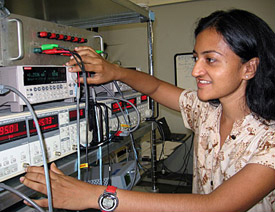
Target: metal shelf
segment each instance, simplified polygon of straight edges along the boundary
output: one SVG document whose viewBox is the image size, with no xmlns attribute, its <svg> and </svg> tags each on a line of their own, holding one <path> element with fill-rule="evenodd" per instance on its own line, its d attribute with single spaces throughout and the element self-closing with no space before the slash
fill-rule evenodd
<svg viewBox="0 0 275 212">
<path fill-rule="evenodd" d="M 147 22 L 149 19 L 149 11 L 135 4 L 128 0 L 83 0 L 79 1 L 71 0 L 24 0 L 24 4 L 22 4 L 22 0 L 9 0 L 5 2 L 5 7 L 12 13 L 34 18 L 76 27 L 85 28 L 97 27 L 114 25 L 121 24 L 136 23 Z"/>
</svg>

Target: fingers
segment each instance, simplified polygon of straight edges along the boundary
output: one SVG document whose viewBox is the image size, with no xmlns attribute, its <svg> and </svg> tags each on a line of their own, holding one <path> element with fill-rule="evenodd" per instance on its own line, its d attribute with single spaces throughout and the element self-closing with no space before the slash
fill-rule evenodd
<svg viewBox="0 0 275 212">
<path fill-rule="evenodd" d="M 78 53 L 82 60 L 82 61 L 85 65 L 85 67 L 86 71 L 91 72 L 96 72 L 101 70 L 100 66 L 102 66 L 106 61 L 97 53 L 90 47 L 79 47 L 77 48 L 76 49 L 77 54 Z M 65 64 L 68 66 L 72 66 L 71 69 L 68 70 L 74 72 L 79 72 L 81 71 L 79 65 L 78 67 L 78 63 L 73 56 L 72 56 L 68 62 Z"/>
<path fill-rule="evenodd" d="M 88 208 L 86 198 L 90 199 L 91 185 L 78 180 L 72 177 L 64 175 L 56 166 L 53 162 L 50 167 L 50 174 L 51 186 L 53 205 L 56 208 L 61 208 L 73 210 L 85 209 Z M 20 178 L 20 182 L 26 186 L 34 190 L 47 195 L 47 187 L 45 181 L 45 176 L 42 167 L 28 167 L 27 172 L 25 176 Z M 48 203 L 47 199 L 34 200 L 38 205 L 43 207 L 47 207 Z M 29 203 L 25 202 L 25 204 L 30 205 Z"/>
<path fill-rule="evenodd" d="M 44 174 L 44 168 L 40 166 L 28 166 L 25 171 L 28 172 L 37 173 Z"/>
<path fill-rule="evenodd" d="M 55 163 L 52 163 L 50 167 L 50 170 L 55 173 L 57 174 L 64 175 L 64 173 L 60 170 L 58 169 Z"/>
<path fill-rule="evenodd" d="M 87 50 L 95 53 L 96 54 L 97 54 L 96 51 L 92 48 L 88 46 L 78 46 L 80 47 L 76 47 L 75 50 L 77 52 L 83 51 Z"/>
<path fill-rule="evenodd" d="M 26 171 L 27 172 L 25 176 L 20 178 L 20 182 L 24 184 L 26 186 L 34 190 L 39 191 L 45 194 L 47 193 L 45 176 L 44 172 L 44 168 L 42 167 L 29 166 Z M 52 163 L 51 166 L 50 173 L 50 177 L 51 181 L 55 180 L 59 177 L 56 175 L 62 175 L 64 176 L 63 172 L 62 172 L 56 167 L 55 163 Z"/>
<path fill-rule="evenodd" d="M 97 54 L 95 50 L 90 47 L 85 46 L 83 47 L 76 47 L 75 50 L 80 56 L 88 55 L 95 56 L 99 56 L 98 52 Z"/>
<path fill-rule="evenodd" d="M 40 174 L 29 173 L 22 177 L 20 177 L 20 182 L 26 186 L 36 191 L 38 191 L 44 194 L 47 194 L 47 189 L 45 183 L 45 178 Z"/>
<path fill-rule="evenodd" d="M 103 59 L 93 58 L 95 59 L 88 58 L 87 60 L 87 57 L 84 57 L 82 58 L 85 66 L 85 70 L 88 72 L 98 72 L 102 70 L 103 63 Z M 70 72 L 80 72 L 82 71 L 78 65 L 74 63 L 76 63 L 75 61 L 71 63 L 73 65 L 69 65 L 69 63 L 70 62 L 66 63 L 67 66 L 70 66 L 69 69 Z"/>
<path fill-rule="evenodd" d="M 97 74 L 96 74 L 92 76 L 87 78 L 87 83 L 90 84 L 96 85 L 97 84 L 101 84 L 106 82 L 106 80 L 105 80 L 100 76 Z M 84 81 L 83 77 L 80 77 L 78 80 L 79 83 L 84 83 Z"/>
<path fill-rule="evenodd" d="M 44 167 L 30 166 L 28 166 L 26 170 L 27 174 L 28 174 L 31 176 L 37 177 L 39 181 L 44 180 L 44 178 L 43 180 L 45 174 L 44 174 L 45 172 Z M 54 171 L 52 170 L 48 173 L 50 173 L 50 178 L 53 180 L 57 179 L 56 174 L 60 174 L 65 175 L 55 166 L 55 168 L 53 167 Z M 56 164 L 52 165 L 54 166 L 54 165 Z M 32 175 L 30 175 L 31 173 Z"/>
<path fill-rule="evenodd" d="M 93 72 L 93 74 L 91 77 L 87 76 L 87 83 L 90 84 L 100 84 L 112 81 L 113 80 L 117 80 L 116 77 L 120 75 L 116 74 L 119 70 L 117 66 L 111 63 L 110 63 L 104 59 L 90 47 L 79 47 L 74 50 L 80 55 L 80 56 L 85 67 L 85 71 L 90 73 Z M 80 65 L 74 58 L 75 57 L 71 57 L 71 59 L 65 65 L 70 66 L 69 69 L 70 72 L 82 72 Z M 83 83 L 83 79 L 81 77 L 78 82 Z"/>
<path fill-rule="evenodd" d="M 34 200 L 32 198 L 33 203 L 34 202 L 41 207 L 48 207 L 48 199 L 44 199 Z M 31 205 L 28 201 L 24 200 L 23 203 L 31 207 L 32 207 L 32 203 Z"/>
<path fill-rule="evenodd" d="M 76 48 L 75 49 L 75 50 L 81 58 L 84 63 L 93 63 L 93 59 L 100 58 L 98 59 L 102 60 L 101 56 L 94 51 L 91 47 L 78 47 Z M 66 64 L 68 66 L 73 66 L 77 64 L 77 62 L 72 55 L 70 59 Z"/>
</svg>

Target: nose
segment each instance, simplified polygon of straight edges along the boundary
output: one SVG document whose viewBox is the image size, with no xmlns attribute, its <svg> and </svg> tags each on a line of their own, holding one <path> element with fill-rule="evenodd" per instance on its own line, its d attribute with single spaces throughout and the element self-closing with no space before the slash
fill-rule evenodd
<svg viewBox="0 0 275 212">
<path fill-rule="evenodd" d="M 192 76 L 196 78 L 196 77 L 203 76 L 206 72 L 206 70 L 205 70 L 203 65 L 201 61 L 199 60 L 197 60 L 194 65 L 192 72 Z"/>
</svg>

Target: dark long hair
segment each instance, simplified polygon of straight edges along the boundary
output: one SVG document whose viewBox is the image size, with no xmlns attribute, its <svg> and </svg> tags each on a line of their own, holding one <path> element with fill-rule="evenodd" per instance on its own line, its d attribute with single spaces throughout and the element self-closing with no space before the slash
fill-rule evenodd
<svg viewBox="0 0 275 212">
<path fill-rule="evenodd" d="M 259 116 L 267 120 L 275 120 L 275 35 L 271 28 L 261 19 L 252 13 L 242 10 L 234 9 L 227 11 L 216 11 L 207 17 L 200 19 L 195 30 L 195 37 L 204 30 L 208 28 L 214 28 L 217 32 L 221 34 L 233 52 L 241 58 L 244 63 L 255 57 L 259 57 L 259 64 L 255 76 L 248 81 L 246 89 L 246 102 L 251 111 L 255 113 Z"/>
</svg>

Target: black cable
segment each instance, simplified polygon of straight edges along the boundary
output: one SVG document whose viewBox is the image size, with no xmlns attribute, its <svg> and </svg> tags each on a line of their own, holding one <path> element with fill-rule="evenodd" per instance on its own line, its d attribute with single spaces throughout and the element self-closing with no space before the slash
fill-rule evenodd
<svg viewBox="0 0 275 212">
<path fill-rule="evenodd" d="M 182 171 L 182 173 L 178 184 L 174 192 L 178 192 L 177 191 L 180 185 L 183 180 L 183 178 L 187 169 L 188 164 L 190 159 L 192 147 L 193 147 L 193 141 L 190 142 L 192 142 L 188 151 L 188 152 L 187 153 L 186 147 L 186 142 L 185 145 L 185 149 L 186 155 L 185 153 L 183 158 L 183 162 L 182 166 L 176 171 L 173 171 L 169 169 L 169 168 L 165 166 L 164 161 L 165 160 L 160 160 L 163 153 L 164 147 L 165 137 L 163 129 L 163 127 L 158 121 L 154 120 L 156 124 L 163 142 L 162 151 L 161 155 L 160 153 L 159 161 L 161 161 L 162 165 L 162 169 L 168 170 L 169 174 L 178 174 L 178 171 L 179 173 L 181 169 Z M 191 139 L 192 141 L 192 138 Z"/>
<path fill-rule="evenodd" d="M 98 143 L 102 143 L 103 139 L 104 141 L 103 136 L 103 115 L 101 106 L 98 104 L 96 104 L 96 107 L 98 111 L 98 123 L 99 127 L 98 125 L 99 132 L 99 136 Z"/>
<path fill-rule="evenodd" d="M 112 141 L 115 137 L 116 134 L 119 130 L 119 124 L 120 122 L 118 117 L 117 114 L 114 114 L 118 122 L 117 128 L 115 132 L 112 132 L 112 136 L 103 140 L 101 143 L 93 143 L 92 141 L 90 147 L 89 145 L 89 150 L 94 149 L 105 144 L 110 141 Z M 112 111 L 110 107 L 102 103 L 95 103 L 97 104 L 106 106 L 107 109 Z M 109 129 L 109 124 L 108 126 L 108 131 Z M 107 112 L 106 114 L 108 114 Z"/>
<path fill-rule="evenodd" d="M 93 137 L 91 142 L 89 143 L 96 143 L 92 141 L 98 141 L 98 126 L 96 120 L 96 109 L 97 107 L 94 101 L 91 101 L 89 107 L 89 131 L 92 131 Z"/>
<path fill-rule="evenodd" d="M 165 136 L 162 125 L 156 120 L 152 120 L 157 124 L 157 128 L 160 134 L 162 142 L 162 149 L 159 157 L 159 161 L 161 161 L 161 156 L 164 155 L 164 147 L 166 139 Z"/>
<path fill-rule="evenodd" d="M 87 96 L 89 96 L 88 93 L 87 78 L 85 68 L 81 57 L 77 53 L 70 51 L 72 55 L 76 61 L 82 72 L 83 76 L 84 83 L 85 89 L 85 94 L 86 100 L 88 99 Z M 89 150 L 88 143 L 88 139 L 86 139 L 86 161 L 88 164 L 88 148 Z M 138 163 L 137 152 L 134 145 L 133 144 L 133 149 L 135 153 L 136 159 L 136 160 Z M 100 134 L 101 134 L 100 138 L 102 139 L 103 137 L 103 135 L 102 126 L 98 126 L 100 127 Z M 99 111 L 100 115 L 99 113 L 100 118 L 102 118 L 102 114 L 101 107 L 98 107 Z M 120 90 L 119 86 L 115 83 L 116 86 L 118 90 L 122 96 L 123 98 L 123 95 Z M 131 134 L 130 132 L 130 137 L 132 141 L 132 143 L 134 143 L 133 138 L 132 132 Z M 101 140 L 98 145 L 98 146 L 103 144 L 103 140 Z M 127 116 L 129 122 L 130 122 L 130 118 L 131 117 Z M 86 101 L 86 106 L 87 106 L 89 101 Z M 79 61 L 77 59 L 78 57 Z M 89 112 L 85 113 L 88 114 L 88 113 Z M 99 122 L 102 123 L 102 121 Z M 85 137 L 88 138 L 88 136 Z M 109 141 L 109 139 L 106 140 Z M 88 120 L 87 123 L 88 125 Z"/>
<path fill-rule="evenodd" d="M 178 188 L 179 188 L 180 184 L 183 180 L 185 173 L 187 169 L 188 164 L 190 159 L 191 153 L 190 155 L 193 145 L 193 135 L 192 135 L 190 148 L 189 148 L 188 152 L 185 157 L 184 159 L 185 163 L 185 167 L 183 171 L 182 170 L 182 174 L 177 187 L 176 188 L 174 192 L 177 192 Z"/>
<path fill-rule="evenodd" d="M 110 152 L 109 145 L 111 141 L 109 135 L 110 135 L 109 128 L 109 122 L 108 107 L 104 104 L 100 104 L 103 108 L 104 106 L 104 112 L 105 116 L 104 117 L 105 127 L 106 125 L 105 130 L 106 130 L 105 135 L 106 133 L 107 146 L 108 162 L 108 185 L 112 185 L 111 178 L 111 171 L 112 171 L 110 159 Z"/>
<path fill-rule="evenodd" d="M 154 120 L 151 121 L 155 121 L 155 122 L 157 125 L 157 127 L 161 136 L 163 143 L 164 144 L 165 139 L 166 141 L 165 135 L 163 129 L 163 127 L 158 121 Z M 169 172 L 174 173 L 176 173 L 183 169 L 183 168 L 185 164 L 185 162 L 183 164 L 180 168 L 180 169 L 176 171 L 172 171 L 164 165 L 164 161 L 162 161 L 163 167 L 165 167 L 165 170 L 166 168 Z M 189 150 L 187 154 L 187 155 L 184 156 L 185 158 L 190 155 L 190 152 L 192 148 L 193 142 L 192 142 Z M 159 158 L 161 158 L 161 154 L 163 154 L 161 153 Z M 162 147 L 162 151 L 163 153 L 163 148 Z M 185 161 L 185 159 L 183 160 Z M 161 161 L 160 159 L 159 161 Z M 163 146 L 164 148 L 164 145 Z"/>
<path fill-rule="evenodd" d="M 82 59 L 81 56 L 77 53 L 73 51 L 70 51 L 70 52 L 77 63 L 77 64 L 80 68 L 82 73 L 84 86 L 85 90 L 85 117 L 86 123 L 88 126 L 89 122 L 89 118 L 88 120 L 89 114 L 89 91 L 87 81 L 87 76 L 84 64 Z M 86 127 L 86 149 L 85 158 L 87 165 L 88 163 L 88 150 L 89 152 L 88 145 L 89 147 L 88 140 L 88 127 Z M 87 166 L 86 172 L 88 177 L 89 167 L 89 166 Z"/>
</svg>

